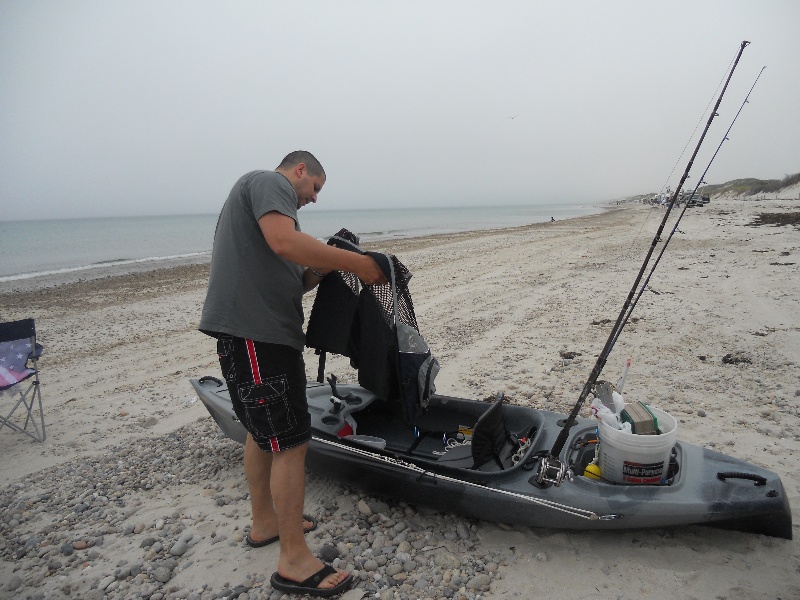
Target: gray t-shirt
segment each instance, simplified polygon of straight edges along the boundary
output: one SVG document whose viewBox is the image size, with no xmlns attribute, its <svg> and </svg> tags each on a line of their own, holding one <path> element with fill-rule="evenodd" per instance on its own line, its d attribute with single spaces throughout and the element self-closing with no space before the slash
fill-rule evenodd
<svg viewBox="0 0 800 600">
<path fill-rule="evenodd" d="M 293 219 L 296 230 L 300 230 L 297 220 L 297 197 L 288 179 L 279 173 L 270 171 L 255 171 L 246 174 L 235 184 L 219 216 L 214 240 L 208 290 L 199 327 L 205 333 L 222 333 L 267 343 L 281 344 L 302 350 L 305 342 L 303 330 L 302 285 L 303 267 L 279 257 L 269 247 L 258 224 L 259 218 L 269 212 L 276 211 Z"/>
</svg>

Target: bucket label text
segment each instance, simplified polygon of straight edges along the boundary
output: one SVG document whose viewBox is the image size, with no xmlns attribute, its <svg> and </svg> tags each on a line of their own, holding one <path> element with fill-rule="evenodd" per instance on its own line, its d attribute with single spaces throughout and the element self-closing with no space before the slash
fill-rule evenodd
<svg viewBox="0 0 800 600">
<path fill-rule="evenodd" d="M 644 464 L 624 461 L 623 468 L 623 480 L 633 483 L 657 483 L 661 480 L 664 468 L 664 462 Z"/>
</svg>

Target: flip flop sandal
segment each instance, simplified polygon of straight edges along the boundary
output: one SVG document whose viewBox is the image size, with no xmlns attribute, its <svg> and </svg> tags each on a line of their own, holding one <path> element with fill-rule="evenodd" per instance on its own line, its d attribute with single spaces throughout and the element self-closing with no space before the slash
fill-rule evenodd
<svg viewBox="0 0 800 600">
<path fill-rule="evenodd" d="M 262 541 L 256 541 L 251 538 L 249 532 L 245 540 L 247 545 L 253 548 L 261 548 L 273 544 L 279 540 L 279 536 L 275 536 Z M 306 534 L 315 530 L 318 524 L 317 520 L 312 516 L 303 514 L 303 520 L 313 523 L 310 528 L 304 528 L 304 533 Z"/>
<path fill-rule="evenodd" d="M 318 588 L 318 586 L 326 577 L 337 572 L 331 565 L 326 564 L 316 573 L 302 582 L 296 582 L 285 578 L 281 576 L 276 572 L 272 574 L 270 583 L 273 589 L 288 593 L 302 595 L 308 595 L 322 597 L 330 597 L 343 593 L 352 585 L 353 579 L 352 575 L 348 574 L 347 578 L 337 585 L 332 588 Z"/>
</svg>

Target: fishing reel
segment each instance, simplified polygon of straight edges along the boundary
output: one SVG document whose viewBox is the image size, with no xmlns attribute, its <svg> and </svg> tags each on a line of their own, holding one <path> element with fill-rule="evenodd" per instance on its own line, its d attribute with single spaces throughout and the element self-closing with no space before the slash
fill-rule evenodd
<svg viewBox="0 0 800 600">
<path fill-rule="evenodd" d="M 557 458 L 549 455 L 546 455 L 541 457 L 537 474 L 529 481 L 540 487 L 544 488 L 554 484 L 558 488 L 565 479 L 573 481 L 573 473 L 566 465 Z"/>
</svg>

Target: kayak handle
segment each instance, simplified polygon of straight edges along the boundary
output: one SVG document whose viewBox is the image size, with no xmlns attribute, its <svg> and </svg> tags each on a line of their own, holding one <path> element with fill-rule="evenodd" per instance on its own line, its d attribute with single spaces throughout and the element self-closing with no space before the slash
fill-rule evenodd
<svg viewBox="0 0 800 600">
<path fill-rule="evenodd" d="M 204 376 L 199 379 L 199 383 L 202 384 L 208 381 L 212 381 L 216 383 L 218 387 L 221 387 L 223 384 L 221 380 L 215 377 L 211 376 Z"/>
<path fill-rule="evenodd" d="M 724 481 L 727 479 L 744 479 L 754 481 L 756 486 L 761 486 L 766 485 L 767 479 L 761 476 L 754 474 L 742 472 L 717 472 L 717 479 Z"/>
</svg>

